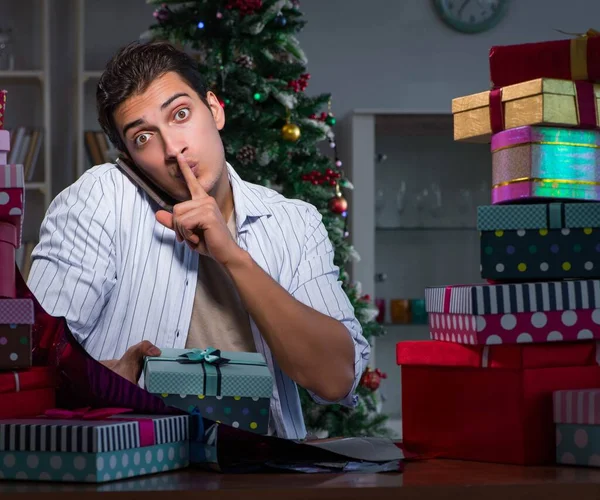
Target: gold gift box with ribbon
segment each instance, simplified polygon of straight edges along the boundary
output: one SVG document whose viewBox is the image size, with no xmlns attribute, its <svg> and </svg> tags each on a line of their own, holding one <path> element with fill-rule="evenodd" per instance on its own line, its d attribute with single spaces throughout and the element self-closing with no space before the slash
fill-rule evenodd
<svg viewBox="0 0 600 500">
<path fill-rule="evenodd" d="M 580 107 L 575 81 L 541 78 L 501 88 L 501 110 L 503 117 L 503 129 L 509 129 L 527 125 L 539 125 L 563 127 L 581 127 Z M 493 131 L 490 108 L 490 95 L 492 90 L 453 99 L 452 104 L 452 111 L 454 119 L 454 140 L 467 142 L 482 143 L 490 142 Z M 596 128 L 600 128 L 599 112 L 600 84 L 593 84 L 593 94 L 595 102 Z"/>
</svg>

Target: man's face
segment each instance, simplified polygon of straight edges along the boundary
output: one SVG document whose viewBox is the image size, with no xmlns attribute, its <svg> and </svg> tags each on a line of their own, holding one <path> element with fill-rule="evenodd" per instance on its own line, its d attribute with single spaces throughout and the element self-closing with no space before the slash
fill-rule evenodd
<svg viewBox="0 0 600 500">
<path fill-rule="evenodd" d="M 210 194 L 214 192 L 226 169 L 222 142 L 219 133 L 225 122 L 224 112 L 213 92 L 207 94 L 208 107 L 191 87 L 175 72 L 168 72 L 150 84 L 146 91 L 129 98 L 117 107 L 114 113 L 114 120 L 131 159 L 158 185 L 179 201 L 189 200 L 190 194 L 179 168 L 176 155 L 182 153 L 205 191 Z"/>
</svg>

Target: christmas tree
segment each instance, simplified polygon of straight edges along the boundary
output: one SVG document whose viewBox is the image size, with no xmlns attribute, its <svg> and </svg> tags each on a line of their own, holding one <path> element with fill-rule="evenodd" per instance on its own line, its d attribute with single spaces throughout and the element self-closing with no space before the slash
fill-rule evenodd
<svg viewBox="0 0 600 500">
<path fill-rule="evenodd" d="M 356 255 L 348 239 L 347 220 L 348 205 L 341 190 L 353 188 L 350 182 L 344 175 L 342 161 L 337 155 L 334 130 L 336 120 L 331 110 L 330 96 L 326 94 L 310 97 L 305 93 L 310 77 L 306 70 L 307 60 L 295 36 L 305 24 L 297 0 L 236 0 L 158 1 L 148 0 L 152 4 L 158 4 L 154 14 L 155 21 L 144 38 L 168 40 L 194 56 L 209 88 L 218 96 L 226 114 L 226 124 L 222 136 L 227 158 L 244 180 L 271 187 L 287 197 L 304 200 L 314 205 L 321 213 L 335 251 L 335 263 L 340 267 L 340 278 L 368 340 L 383 333 L 381 326 L 373 320 L 376 314 L 369 297 L 361 294 L 359 285 L 351 283 L 344 266 Z M 378 414 L 380 371 L 367 369 L 357 390 L 359 401 L 357 408 L 350 409 L 336 405 L 323 406 L 315 404 L 305 390 L 300 390 L 307 429 L 314 434 L 334 436 L 386 435 L 386 416 Z M 318 146 L 326 140 L 330 143 L 330 155 L 321 153 Z"/>
</svg>

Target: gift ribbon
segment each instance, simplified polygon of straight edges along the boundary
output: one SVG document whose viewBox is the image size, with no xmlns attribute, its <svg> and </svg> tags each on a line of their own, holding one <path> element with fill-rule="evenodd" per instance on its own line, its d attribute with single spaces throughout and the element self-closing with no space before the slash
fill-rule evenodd
<svg viewBox="0 0 600 500">
<path fill-rule="evenodd" d="M 584 34 L 577 34 L 577 38 L 571 39 L 570 42 L 570 58 L 571 80 L 596 80 L 600 75 L 595 74 L 595 68 L 593 64 L 590 68 L 588 64 L 588 51 L 588 39 L 600 36 L 600 32 L 590 29 Z"/>
<path fill-rule="evenodd" d="M 15 380 L 15 392 L 20 392 L 20 381 L 18 372 L 13 371 L 12 373 L 13 373 Z"/>
<path fill-rule="evenodd" d="M 579 126 L 582 128 L 597 128 L 596 100 L 595 97 L 594 86 L 591 82 L 585 81 L 575 81 L 576 98 L 578 118 Z"/>
<path fill-rule="evenodd" d="M 502 99 L 502 89 L 491 89 L 489 96 L 489 102 L 490 124 L 492 133 L 497 133 L 503 131 L 505 128 L 504 113 Z"/>
<path fill-rule="evenodd" d="M 537 177 L 523 177 L 499 183 L 492 186 L 493 189 L 513 184 L 521 183 L 526 182 L 532 182 L 550 184 L 558 183 L 576 185 L 581 185 L 600 186 L 600 181 L 577 180 L 567 179 L 535 178 Z"/>
<path fill-rule="evenodd" d="M 221 350 L 211 347 L 208 348 L 203 350 L 199 349 L 193 349 L 180 355 L 177 359 L 178 362 L 182 364 L 195 364 L 199 363 L 203 364 L 206 363 L 217 366 L 226 364 L 231 360 L 221 357 Z"/>
<path fill-rule="evenodd" d="M 44 411 L 44 416 L 50 419 L 71 420 L 105 420 L 110 418 L 112 422 L 129 422 L 133 421 L 138 423 L 140 443 L 141 447 L 153 446 L 156 442 L 153 419 L 144 418 L 121 418 L 115 419 L 111 417 L 125 413 L 133 412 L 133 409 L 123 408 L 104 408 L 92 410 L 88 407 L 74 410 L 56 409 L 52 409 Z"/>
</svg>

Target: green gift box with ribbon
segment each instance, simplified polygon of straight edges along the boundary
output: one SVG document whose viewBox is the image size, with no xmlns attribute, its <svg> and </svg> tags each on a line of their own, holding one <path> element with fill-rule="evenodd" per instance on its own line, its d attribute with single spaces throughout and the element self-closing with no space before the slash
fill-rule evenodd
<svg viewBox="0 0 600 500">
<path fill-rule="evenodd" d="M 197 409 L 204 417 L 215 421 L 261 434 L 267 434 L 268 430 L 270 400 L 273 388 L 273 380 L 263 354 L 257 353 L 223 351 L 210 347 L 206 349 L 162 349 L 161 356 L 145 358 L 144 379 L 145 387 L 149 392 L 161 396 L 168 405 L 182 409 L 191 413 Z"/>
<path fill-rule="evenodd" d="M 570 203 L 554 202 L 537 204 L 481 206 L 478 209 L 478 228 L 481 232 L 481 277 L 498 281 L 584 279 L 600 279 L 600 203 L 593 202 L 581 203 Z"/>
</svg>

